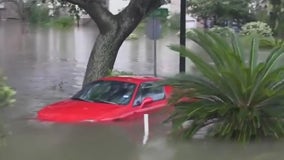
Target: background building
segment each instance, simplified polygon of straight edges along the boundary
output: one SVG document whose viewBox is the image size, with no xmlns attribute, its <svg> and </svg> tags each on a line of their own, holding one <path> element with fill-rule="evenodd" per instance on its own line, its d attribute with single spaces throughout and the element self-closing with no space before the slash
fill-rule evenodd
<svg viewBox="0 0 284 160">
<path fill-rule="evenodd" d="M 14 3 L 10 2 L 2 2 L 4 3 L 0 3 L 0 18 L 1 20 L 12 19 L 19 19 L 19 14 L 17 12 L 17 7 Z"/>
</svg>

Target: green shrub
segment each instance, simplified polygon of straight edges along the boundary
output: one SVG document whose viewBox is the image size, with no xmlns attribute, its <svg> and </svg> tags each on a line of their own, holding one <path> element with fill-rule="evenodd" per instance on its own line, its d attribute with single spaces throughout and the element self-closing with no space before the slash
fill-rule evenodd
<svg viewBox="0 0 284 160">
<path fill-rule="evenodd" d="M 74 18 L 70 16 L 61 16 L 63 17 L 59 17 L 52 20 L 49 25 L 52 26 L 59 28 L 69 28 L 73 26 L 74 24 Z"/>
<path fill-rule="evenodd" d="M 180 14 L 173 14 L 168 20 L 169 27 L 174 30 L 179 30 L 180 28 Z"/>
<path fill-rule="evenodd" d="M 15 102 L 15 99 L 12 97 L 15 95 L 15 91 L 10 88 L 5 82 L 5 77 L 4 77 L 0 75 L 0 108 L 2 108 L 8 106 L 14 102 Z"/>
<path fill-rule="evenodd" d="M 137 40 L 139 37 L 137 34 L 133 33 L 131 33 L 127 38 L 127 40 Z"/>
<path fill-rule="evenodd" d="M 115 70 L 113 70 L 109 72 L 109 76 L 113 76 L 126 75 L 134 75 L 134 73 L 130 72 Z"/>
<path fill-rule="evenodd" d="M 5 80 L 6 82 L 6 77 L 4 77 L 0 75 L 0 109 L 8 106 L 15 102 L 14 96 L 16 92 L 9 87 L 6 83 Z M 0 146 L 1 146 L 6 135 L 6 133 L 4 129 L 2 124 L 0 122 Z"/>
<path fill-rule="evenodd" d="M 141 33 L 142 31 L 144 34 L 145 30 L 147 21 L 147 18 L 145 18 L 145 19 L 141 21 L 137 27 L 136 26 L 135 32 Z"/>
<path fill-rule="evenodd" d="M 10 88 L 5 82 L 6 78 L 4 77 L 0 74 L 0 109 L 8 106 L 15 102 L 15 99 L 13 98 L 15 94 L 15 91 Z M 3 140 L 5 137 L 5 132 L 1 123 L 0 124 L 0 147 L 2 144 Z"/>
<path fill-rule="evenodd" d="M 32 5 L 28 5 L 28 8 L 27 6 L 26 11 L 28 15 L 27 17 L 29 22 L 33 24 L 44 24 L 49 22 L 50 21 L 49 10 L 49 9 L 43 6 L 38 6 L 35 4 L 30 4 Z"/>
<path fill-rule="evenodd" d="M 240 34 L 244 36 L 257 35 L 264 37 L 271 37 L 273 33 L 272 34 L 272 30 L 268 24 L 263 22 L 258 21 L 256 22 L 250 22 L 246 24 L 241 27 L 241 31 Z"/>
<path fill-rule="evenodd" d="M 181 75 L 168 79 L 165 83 L 169 84 L 175 87 L 177 91 L 173 95 L 170 102 L 175 105 L 175 111 L 169 119 L 182 136 L 191 138 L 202 128 L 207 127 L 206 136 L 228 139 L 243 142 L 269 137 L 274 138 L 280 138 L 284 136 L 284 91 L 284 65 L 276 66 L 277 62 L 284 51 L 284 47 L 279 47 L 273 50 L 264 61 L 258 63 L 258 42 L 256 38 L 252 38 L 248 59 L 246 48 L 241 45 L 237 36 L 231 34 L 229 41 L 216 34 L 209 31 L 204 31 L 193 30 L 189 38 L 200 46 L 211 60 L 203 59 L 194 49 L 181 47 L 173 44 L 171 48 L 191 60 L 199 73 Z M 181 103 L 180 99 L 186 97 L 196 99 L 191 103 Z M 183 126 L 186 121 L 192 122 L 187 126 Z"/>
<path fill-rule="evenodd" d="M 28 2 L 25 6 L 25 12 L 27 13 L 27 17 L 28 21 L 32 24 L 36 24 L 45 25 L 53 27 L 62 28 L 68 28 L 74 25 L 74 20 L 73 16 L 67 16 L 51 17 L 49 14 L 49 8 L 43 5 L 38 6 L 37 3 Z"/>
<path fill-rule="evenodd" d="M 260 39 L 260 46 L 263 48 L 272 49 L 270 48 L 279 47 L 284 47 L 284 41 L 282 39 L 278 39 L 273 37 L 268 37 L 270 38 L 264 38 Z"/>
<path fill-rule="evenodd" d="M 264 49 L 272 49 L 272 48 L 284 46 L 284 41 L 282 39 L 278 39 L 271 36 L 272 37 L 261 37 L 257 36 L 259 38 L 259 48 Z M 241 38 L 240 36 L 242 44 L 246 47 L 249 47 L 250 45 L 251 40 L 255 37 L 257 37 L 255 36 L 241 36 Z"/>
<path fill-rule="evenodd" d="M 229 37 L 231 32 L 235 32 L 234 31 L 232 28 L 226 27 L 215 26 L 209 29 L 209 30 L 220 35 L 221 36 L 225 37 Z"/>
</svg>

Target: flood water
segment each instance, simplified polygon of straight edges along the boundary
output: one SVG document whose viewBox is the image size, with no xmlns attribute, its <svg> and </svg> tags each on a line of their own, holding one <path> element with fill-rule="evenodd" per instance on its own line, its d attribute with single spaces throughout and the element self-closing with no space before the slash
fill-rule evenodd
<svg viewBox="0 0 284 160">
<path fill-rule="evenodd" d="M 23 28 L 16 22 L 4 22 L 0 21 L 0 67 L 8 79 L 8 83 L 17 90 L 16 103 L 11 107 L 4 109 L 0 114 L 7 135 L 0 148 L 0 160 L 126 160 L 182 160 L 186 159 L 199 160 L 260 160 L 283 159 L 284 142 L 266 142 L 243 145 L 218 141 L 198 140 L 186 142 L 172 141 L 168 139 L 169 124 L 161 124 L 162 114 L 150 115 L 150 136 L 147 144 L 143 146 L 143 121 L 139 119 L 132 122 L 119 122 L 104 124 L 60 124 L 42 123 L 33 119 L 35 112 L 45 105 L 72 95 L 80 88 L 90 51 L 98 33 L 93 27 L 72 28 L 67 30 L 62 30 L 46 28 L 27 27 Z M 142 36 L 137 40 L 125 41 L 121 48 L 114 69 L 141 74 L 153 74 L 153 42 Z M 168 33 L 158 42 L 157 51 L 157 73 L 161 76 L 170 76 L 178 73 L 178 55 L 167 48 L 168 45 L 179 41 L 175 33 Z M 190 71 L 190 65 L 186 68 Z"/>
</svg>

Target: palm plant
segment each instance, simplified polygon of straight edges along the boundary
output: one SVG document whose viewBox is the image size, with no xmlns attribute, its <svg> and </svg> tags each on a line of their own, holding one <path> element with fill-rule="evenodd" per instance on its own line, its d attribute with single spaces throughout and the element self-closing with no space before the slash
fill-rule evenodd
<svg viewBox="0 0 284 160">
<path fill-rule="evenodd" d="M 170 102 L 176 105 L 175 111 L 169 119 L 176 128 L 180 128 L 185 121 L 189 121 L 192 123 L 187 127 L 182 129 L 181 132 L 183 136 L 191 138 L 202 128 L 208 126 L 212 126 L 207 130 L 206 135 L 209 136 L 245 142 L 265 137 L 281 138 L 284 134 L 283 118 L 284 114 L 284 65 L 276 65 L 277 61 L 284 51 L 283 47 L 274 48 L 264 62 L 258 62 L 258 38 L 253 38 L 251 42 L 250 50 L 244 49 L 239 42 L 239 38 L 231 32 L 230 39 L 225 39 L 210 31 L 203 31 L 193 30 L 189 35 L 190 39 L 201 47 L 210 58 L 212 62 L 205 61 L 193 50 L 175 45 L 169 46 L 172 50 L 180 52 L 182 56 L 189 58 L 198 70 L 198 74 L 186 74 L 177 76 L 169 79 L 165 82 L 172 85 L 179 91 L 174 93 Z M 190 103 L 181 103 L 179 99 L 188 97 L 198 99 L 194 102 Z"/>
</svg>

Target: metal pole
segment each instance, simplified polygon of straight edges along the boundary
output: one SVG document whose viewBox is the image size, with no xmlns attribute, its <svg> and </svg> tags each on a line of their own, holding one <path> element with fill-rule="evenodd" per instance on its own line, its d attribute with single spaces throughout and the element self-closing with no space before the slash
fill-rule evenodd
<svg viewBox="0 0 284 160">
<path fill-rule="evenodd" d="M 153 41 L 154 41 L 154 76 L 157 76 L 157 51 L 156 53 L 157 47 L 157 38 L 155 37 Z M 154 34 L 158 34 L 156 33 L 157 31 L 157 27 L 156 29 L 157 25 L 157 19 L 155 16 L 153 19 L 153 28 Z"/>
<path fill-rule="evenodd" d="M 158 40 L 154 39 L 154 75 L 156 78 L 157 74 L 157 50 L 156 52 L 157 48 L 157 41 Z"/>
<path fill-rule="evenodd" d="M 180 7 L 180 45 L 185 47 L 186 45 L 186 0 L 181 0 Z M 180 55 L 179 71 L 180 73 L 184 73 L 186 69 L 186 64 L 185 57 L 181 57 Z"/>
</svg>

